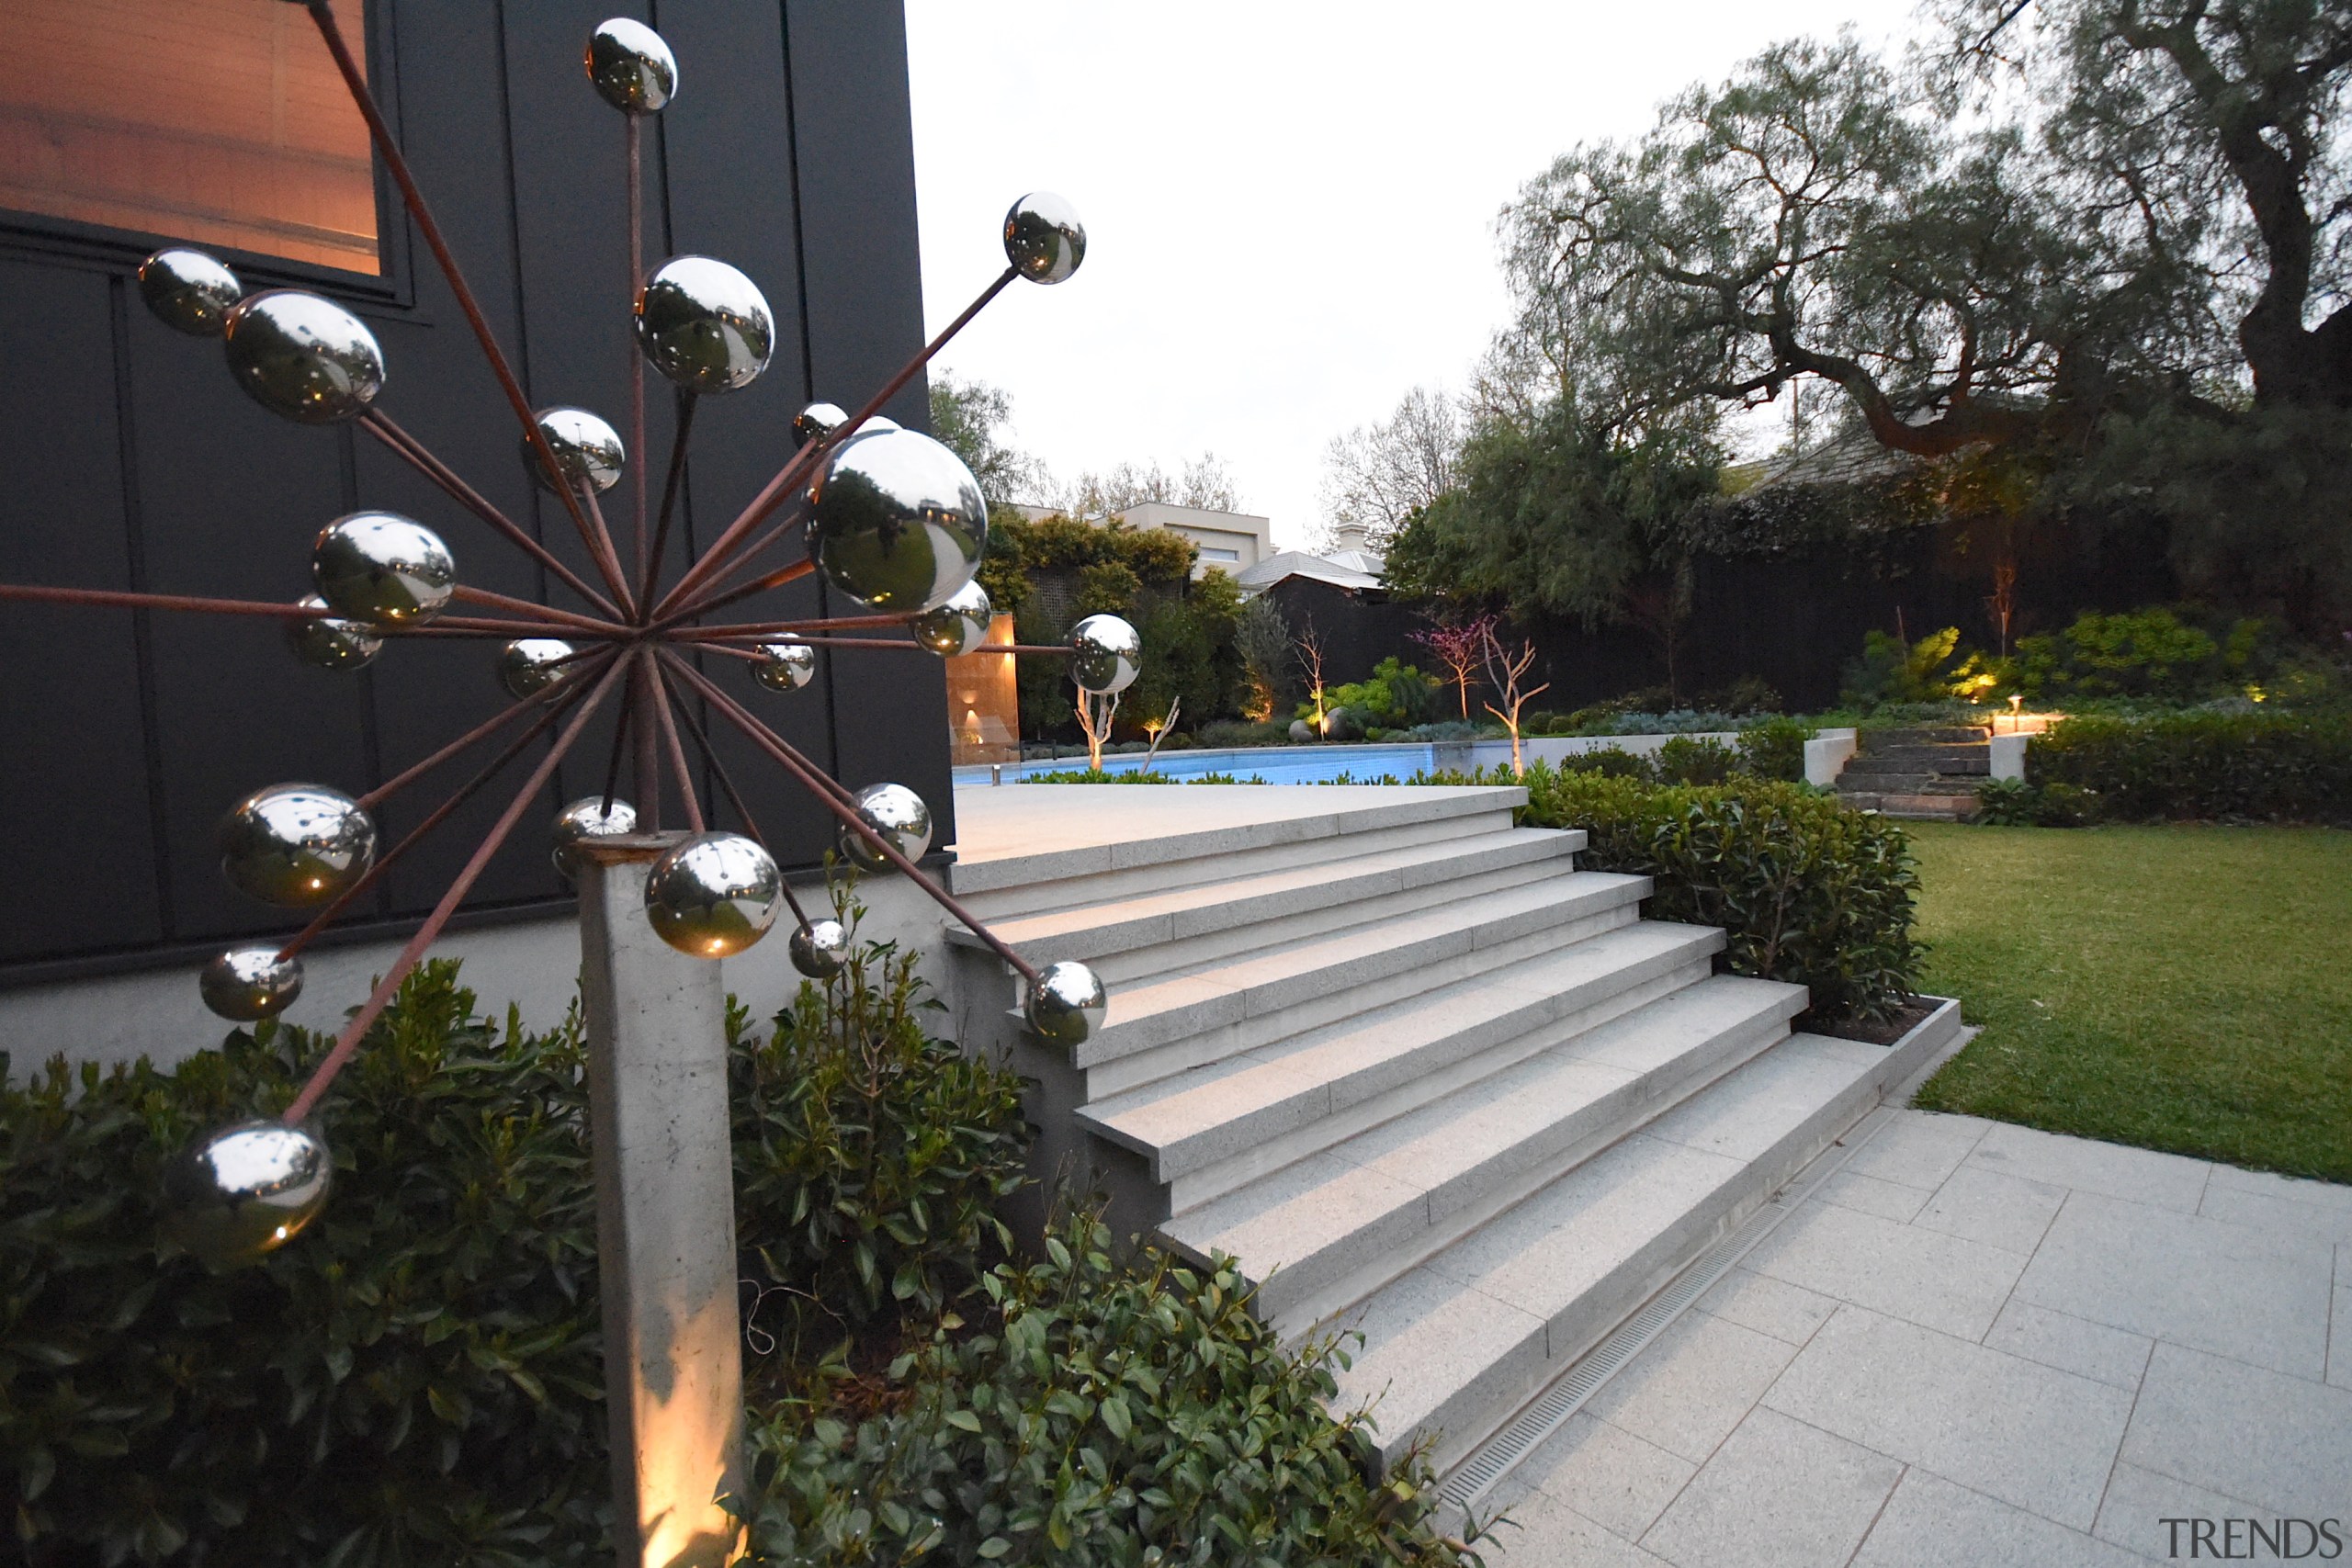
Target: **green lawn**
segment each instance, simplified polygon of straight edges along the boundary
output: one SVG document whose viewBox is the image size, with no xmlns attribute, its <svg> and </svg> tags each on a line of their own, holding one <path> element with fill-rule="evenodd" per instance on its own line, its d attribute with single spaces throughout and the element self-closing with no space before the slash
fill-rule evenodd
<svg viewBox="0 0 2352 1568">
<path fill-rule="evenodd" d="M 2352 1182 L 2352 832 L 2318 829 L 2181 826 L 2066 830 L 1917 824 L 1914 836 L 1922 883 L 1920 933 L 1930 945 L 1925 988 L 1962 998 L 1966 1018 L 1985 1031 L 1926 1086 L 1920 1105 L 2295 1174 Z"/>
</svg>

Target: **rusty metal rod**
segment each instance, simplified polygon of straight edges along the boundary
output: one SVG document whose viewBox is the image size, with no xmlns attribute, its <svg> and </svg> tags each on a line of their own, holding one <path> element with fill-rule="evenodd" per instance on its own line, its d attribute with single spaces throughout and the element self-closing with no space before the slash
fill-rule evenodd
<svg viewBox="0 0 2352 1568">
<path fill-rule="evenodd" d="M 699 750 L 743 827 L 744 833 L 764 849 L 770 847 L 700 721 L 695 716 L 684 691 L 676 693 L 675 713 L 678 721 L 684 725 L 696 741 Z M 798 927 L 804 928 L 808 924 L 805 912 L 790 886 L 789 878 L 780 878 L 780 888 Z M 676 677 L 665 668 L 660 672 L 665 682 L 675 682 Z"/>
<path fill-rule="evenodd" d="M 538 616 L 547 621 L 579 630 L 608 636 L 624 636 L 629 627 L 586 615 L 541 605 L 534 602 L 460 583 L 452 588 L 452 597 L 462 603 Z"/>
<path fill-rule="evenodd" d="M 682 804 L 690 830 L 697 834 L 707 831 L 699 795 L 672 714 L 666 682 L 656 669 L 648 682 L 654 713 L 659 721 L 665 750 L 682 796 Z"/>
<path fill-rule="evenodd" d="M 467 733 L 356 799 L 363 809 L 373 809 L 378 804 L 536 706 L 570 701 L 568 694 L 594 671 L 584 668 L 569 671 L 544 689 L 513 704 Z M 592 654 L 612 655 L 610 649 L 590 650 Z"/>
<path fill-rule="evenodd" d="M 642 604 L 650 605 L 683 480 L 691 430 L 699 398 L 690 390 L 681 392 L 676 402 L 678 411 L 662 500 L 638 600 Z"/>
</svg>

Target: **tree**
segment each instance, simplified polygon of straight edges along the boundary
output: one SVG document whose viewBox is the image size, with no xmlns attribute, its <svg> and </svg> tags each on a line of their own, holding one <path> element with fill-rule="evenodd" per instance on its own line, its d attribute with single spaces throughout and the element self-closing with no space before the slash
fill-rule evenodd
<svg viewBox="0 0 2352 1568">
<path fill-rule="evenodd" d="M 1253 688 L 1245 710 L 1247 716 L 1262 721 L 1286 707 L 1296 657 L 1291 630 L 1275 601 L 1262 592 L 1242 605 L 1236 617 L 1234 646 Z"/>
<path fill-rule="evenodd" d="M 1084 472 L 1059 492 L 1057 504 L 1074 517 L 1095 519 L 1114 515 L 1144 502 L 1157 502 L 1216 511 L 1238 512 L 1242 509 L 1237 485 L 1223 460 L 1211 452 L 1203 452 L 1172 476 L 1156 462 L 1143 464 L 1123 461 L 1103 473 Z"/>
<path fill-rule="evenodd" d="M 984 495 L 993 503 L 1037 498 L 1051 483 L 1036 460 L 1003 444 L 1001 434 L 1010 420 L 1011 395 L 985 381 L 961 378 L 942 369 L 931 379 L 929 398 L 933 435 L 957 454 L 978 479 Z"/>
<path fill-rule="evenodd" d="M 1461 415 L 1444 393 L 1419 388 L 1407 394 L 1388 420 L 1357 427 L 1331 441 L 1326 450 L 1323 497 L 1328 531 L 1350 526 L 1362 529 L 1377 548 L 1383 548 L 1411 515 L 1430 506 L 1452 487 L 1463 434 Z"/>
<path fill-rule="evenodd" d="M 1498 618 L 1487 614 L 1462 621 L 1437 619 L 1428 627 L 1413 634 L 1413 639 L 1426 646 L 1448 673 L 1448 682 L 1457 688 L 1462 718 L 1467 722 L 1470 690 L 1485 661 L 1487 645 Z"/>
<path fill-rule="evenodd" d="M 1549 682 L 1525 690 L 1521 683 L 1536 659 L 1537 650 L 1532 640 L 1511 646 L 1504 644 L 1497 635 L 1492 620 L 1486 625 L 1482 652 L 1488 682 L 1498 694 L 1498 702 L 1486 704 L 1487 709 L 1503 722 L 1511 740 L 1513 774 L 1523 775 L 1521 736 L 1521 710 L 1527 701 L 1549 689 Z"/>
</svg>

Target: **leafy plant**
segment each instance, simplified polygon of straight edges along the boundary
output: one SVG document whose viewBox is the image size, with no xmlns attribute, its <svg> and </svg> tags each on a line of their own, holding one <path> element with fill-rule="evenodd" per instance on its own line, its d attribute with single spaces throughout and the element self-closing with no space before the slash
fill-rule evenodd
<svg viewBox="0 0 2352 1568">
<path fill-rule="evenodd" d="M 1887 703 L 1930 702 L 1952 695 L 1950 679 L 1939 675 L 1956 652 L 1959 636 L 1957 627 L 1946 627 L 1908 644 L 1894 636 L 1874 629 L 1865 632 L 1863 653 L 1846 667 L 1843 678 L 1843 700 L 1864 707 Z"/>
<path fill-rule="evenodd" d="M 2072 716 L 2030 742 L 2027 758 L 2029 778 L 2044 788 L 2062 784 L 2097 794 L 2108 817 L 2125 821 L 2217 818 L 2352 824 L 2352 716 L 2323 713 L 2305 715 L 2184 713 L 2135 720 L 2103 716 Z"/>
<path fill-rule="evenodd" d="M 1678 735 L 1665 741 L 1657 754 L 1654 772 L 1660 782 L 1679 784 L 1720 784 L 1725 783 L 1736 769 L 1738 752 L 1711 738 Z"/>
<path fill-rule="evenodd" d="M 1655 782 L 1656 771 L 1649 760 L 1615 746 L 1566 754 L 1557 765 L 1561 770 L 1589 773 L 1607 777 Z"/>
<path fill-rule="evenodd" d="M 2082 827 L 2097 820 L 2102 805 L 2097 794 L 2061 783 L 2040 784 L 2021 780 L 1990 780 L 1979 786 L 1974 822 L 1981 826 Z"/>
<path fill-rule="evenodd" d="M 1774 717 L 1742 731 L 1737 741 L 1738 771 L 1757 778 L 1794 784 L 1805 782 L 1805 743 L 1815 736 L 1812 728 L 1796 720 Z"/>
</svg>

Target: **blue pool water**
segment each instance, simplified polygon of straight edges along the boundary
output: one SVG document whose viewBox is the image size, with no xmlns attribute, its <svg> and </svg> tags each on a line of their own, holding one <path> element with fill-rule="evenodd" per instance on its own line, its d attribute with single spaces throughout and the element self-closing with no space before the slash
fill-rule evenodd
<svg viewBox="0 0 2352 1568">
<path fill-rule="evenodd" d="M 1153 770 L 1168 779 L 1187 780 L 1212 773 L 1232 775 L 1237 781 L 1272 784 L 1331 783 L 1344 775 L 1357 782 L 1376 782 L 1387 775 L 1400 781 L 1436 766 L 1437 745 L 1416 744 L 1204 750 L 1162 752 Z M 957 785 L 987 784 L 999 775 L 1008 784 L 1036 774 L 1083 770 L 1084 757 L 1013 763 L 962 766 L 953 770 Z M 1140 753 L 1105 756 L 1104 772 L 1120 773 L 1138 772 L 1146 759 Z M 1447 747 L 1449 753 L 1462 751 L 1461 747 Z"/>
</svg>

